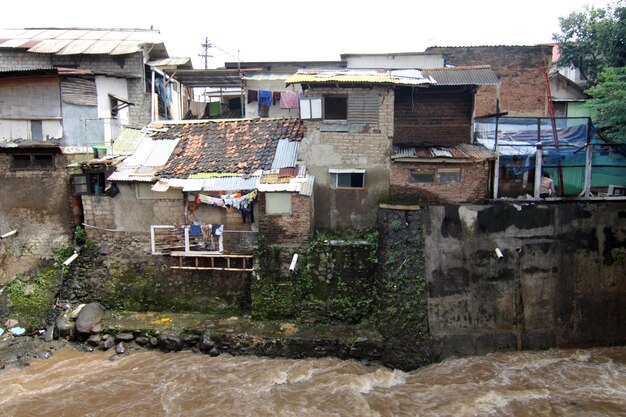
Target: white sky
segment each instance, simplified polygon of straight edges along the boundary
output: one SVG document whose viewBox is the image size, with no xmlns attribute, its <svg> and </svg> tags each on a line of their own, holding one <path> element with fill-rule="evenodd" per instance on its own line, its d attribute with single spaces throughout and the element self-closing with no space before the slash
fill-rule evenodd
<svg viewBox="0 0 626 417">
<path fill-rule="evenodd" d="M 66 0 L 58 2 L 47 0 L 30 0 L 23 3 L 3 1 L 0 26 L 4 28 L 43 27 L 112 27 L 153 28 L 160 30 L 170 56 L 192 57 L 195 68 L 202 68 L 201 45 L 207 36 L 211 43 L 231 55 L 214 48 L 211 52 L 214 56 L 209 62 L 209 67 L 221 66 L 224 61 L 235 61 L 238 53 L 242 61 L 338 60 L 341 53 L 404 52 L 422 51 L 429 46 L 504 45 L 530 45 L 552 41 L 552 34 L 559 31 L 558 17 L 569 15 L 572 11 L 582 11 L 585 5 L 603 7 L 616 1 L 600 0 L 430 0 L 426 1 L 370 0 L 315 0 L 307 2 L 296 0 L 207 0 L 167 1 L 109 0 L 97 2 Z"/>
</svg>

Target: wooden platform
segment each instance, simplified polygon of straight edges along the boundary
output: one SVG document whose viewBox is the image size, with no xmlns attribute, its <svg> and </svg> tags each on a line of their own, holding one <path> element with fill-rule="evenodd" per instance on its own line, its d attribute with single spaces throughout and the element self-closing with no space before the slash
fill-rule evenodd
<svg viewBox="0 0 626 417">
<path fill-rule="evenodd" d="M 173 251 L 170 255 L 179 259 L 179 265 L 170 267 L 171 269 L 194 270 L 217 270 L 228 271 L 249 272 L 253 271 L 253 255 L 222 253 L 215 251 L 192 251 L 184 252 L 178 251 Z M 192 266 L 187 264 L 192 262 Z"/>
</svg>

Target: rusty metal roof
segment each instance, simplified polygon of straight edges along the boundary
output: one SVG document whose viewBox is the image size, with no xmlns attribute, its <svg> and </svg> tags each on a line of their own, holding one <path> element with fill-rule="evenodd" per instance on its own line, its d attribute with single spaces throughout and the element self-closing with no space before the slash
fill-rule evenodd
<svg viewBox="0 0 626 417">
<path fill-rule="evenodd" d="M 153 58 L 164 58 L 168 56 L 159 31 L 153 30 L 131 29 L 99 29 L 77 28 L 35 28 L 31 29 L 0 29 L 0 48 L 10 48 L 25 49 L 29 52 L 62 55 L 93 54 L 122 55 L 142 51 L 147 46 L 152 46 L 150 53 Z"/>
<path fill-rule="evenodd" d="M 391 160 L 442 162 L 453 160 L 471 160 L 476 162 L 496 159 L 496 155 L 483 146 L 479 145 L 465 144 L 459 144 L 455 145 L 425 146 L 407 146 L 393 145 Z"/>
</svg>

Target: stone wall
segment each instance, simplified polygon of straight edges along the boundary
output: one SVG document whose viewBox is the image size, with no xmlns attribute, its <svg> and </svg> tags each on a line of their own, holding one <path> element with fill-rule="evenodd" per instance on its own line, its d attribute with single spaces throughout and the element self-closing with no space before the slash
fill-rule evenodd
<svg viewBox="0 0 626 417">
<path fill-rule="evenodd" d="M 396 162 L 392 164 L 390 180 L 390 193 L 392 198 L 413 199 L 431 202 L 448 203 L 476 202 L 484 200 L 488 197 L 489 181 L 489 166 L 487 162 L 472 164 L 425 164 Z M 440 183 L 418 183 L 410 182 L 411 171 L 417 169 L 423 170 L 434 169 L 447 169 L 449 168 L 460 169 L 460 182 Z"/>
<path fill-rule="evenodd" d="M 378 126 L 368 126 L 364 133 L 328 131 L 321 131 L 325 121 L 305 121 L 306 133 L 299 150 L 299 159 L 307 162 L 308 172 L 315 177 L 315 228 L 319 230 L 337 230 L 346 231 L 372 228 L 376 220 L 376 201 L 382 195 L 389 192 L 389 160 L 391 141 L 393 134 L 393 109 L 394 95 L 393 90 L 386 88 L 374 88 L 366 91 L 379 94 L 379 111 Z M 331 176 L 328 169 L 366 169 L 364 189 L 335 189 L 331 187 Z M 354 88 L 315 88 L 307 91 L 307 96 L 340 95 L 359 94 L 364 89 Z"/>
<path fill-rule="evenodd" d="M 19 231 L 16 235 L 0 241 L 0 282 L 18 273 L 24 273 L 38 266 L 42 260 L 49 260 L 53 258 L 53 250 L 71 245 L 72 241 L 72 212 L 70 206 L 69 180 L 65 168 L 65 157 L 61 155 L 54 155 L 55 170 L 14 170 L 10 168 L 11 154 L 0 153 L 0 235 L 15 230 Z"/>
<path fill-rule="evenodd" d="M 626 343 L 626 310 L 622 307 L 626 302 L 626 264 L 624 260 L 626 249 L 626 202 L 591 202 L 562 204 L 501 204 L 489 206 L 431 206 L 427 208 L 426 227 L 426 274 L 428 281 L 428 320 L 437 358 L 489 353 L 497 350 L 540 349 L 555 347 L 583 347 L 597 345 L 614 345 Z M 501 260 L 495 254 L 496 247 L 504 254 Z"/>
<path fill-rule="evenodd" d="M 546 115 L 546 90 L 544 76 L 544 69 L 550 64 L 552 52 L 552 46 L 487 46 L 465 47 L 436 47 L 428 48 L 426 52 L 443 54 L 446 64 L 457 66 L 480 65 L 490 65 L 493 70 L 499 78 L 501 83 L 499 87 L 480 87 L 477 94 L 475 115 L 478 116 L 495 113 L 498 94 L 500 98 L 500 112 L 509 112 L 509 116 L 532 116 L 541 117 Z M 548 57 L 544 62 L 543 53 Z"/>
</svg>

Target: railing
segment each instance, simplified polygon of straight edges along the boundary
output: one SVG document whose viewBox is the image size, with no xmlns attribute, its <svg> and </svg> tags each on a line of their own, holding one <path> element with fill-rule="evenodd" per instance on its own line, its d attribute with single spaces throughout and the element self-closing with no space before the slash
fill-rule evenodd
<svg viewBox="0 0 626 417">
<path fill-rule="evenodd" d="M 154 255 L 170 255 L 175 251 L 179 257 L 181 253 L 197 254 L 200 252 L 217 252 L 217 237 L 215 236 L 211 239 L 205 239 L 202 235 L 196 236 L 191 235 L 189 225 L 182 226 L 164 225 L 153 225 L 150 227 L 151 239 L 151 253 Z M 224 230 L 223 237 L 224 252 L 227 254 L 252 254 L 256 245 L 258 231 Z"/>
</svg>

